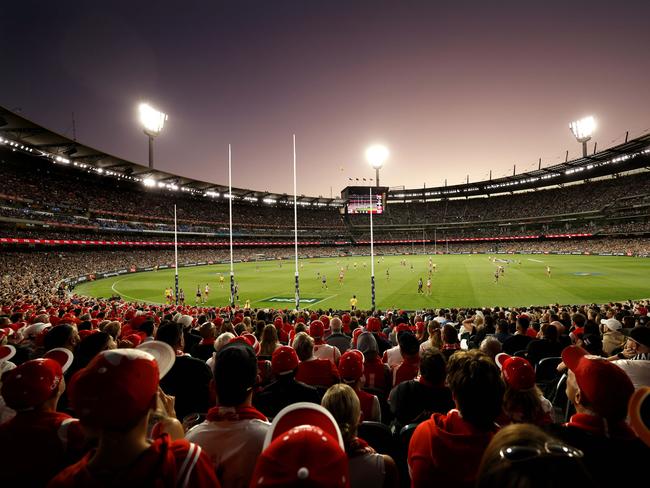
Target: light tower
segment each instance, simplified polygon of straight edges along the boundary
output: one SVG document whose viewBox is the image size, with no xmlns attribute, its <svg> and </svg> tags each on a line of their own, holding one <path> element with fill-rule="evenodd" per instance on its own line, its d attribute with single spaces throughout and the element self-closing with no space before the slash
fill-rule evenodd
<svg viewBox="0 0 650 488">
<path fill-rule="evenodd" d="M 388 149 L 384 146 L 379 144 L 375 144 L 367 148 L 365 154 L 367 160 L 376 171 L 376 186 L 379 187 L 379 170 L 382 168 L 383 164 L 388 158 L 390 154 Z"/>
<path fill-rule="evenodd" d="M 163 128 L 165 122 L 168 118 L 167 114 L 159 111 L 146 103 L 141 103 L 138 108 L 139 110 L 140 121 L 143 127 L 144 133 L 148 136 L 149 144 L 149 168 L 153 170 L 153 141 L 155 136 L 159 135 Z"/>
<path fill-rule="evenodd" d="M 576 121 L 570 123 L 569 127 L 571 131 L 576 138 L 578 142 L 582 143 L 583 153 L 583 157 L 587 157 L 587 143 L 591 138 L 596 126 L 595 120 L 593 116 L 588 116 Z"/>
</svg>

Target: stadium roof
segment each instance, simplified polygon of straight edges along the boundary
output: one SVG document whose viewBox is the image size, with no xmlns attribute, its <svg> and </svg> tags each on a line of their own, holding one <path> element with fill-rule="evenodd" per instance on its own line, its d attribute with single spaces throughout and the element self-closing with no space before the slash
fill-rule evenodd
<svg viewBox="0 0 650 488">
<path fill-rule="evenodd" d="M 122 159 L 78 142 L 41 126 L 5 108 L 0 105 L 0 143 L 8 144 L 21 151 L 48 158 L 56 163 L 73 165 L 87 171 L 94 171 L 99 174 L 148 183 L 148 186 L 177 190 L 214 197 L 227 196 L 228 186 L 193 179 L 154 169 Z M 293 203 L 293 195 L 282 194 L 239 188 L 232 188 L 233 197 L 248 201 Z M 345 202 L 340 199 L 300 195 L 297 199 L 299 205 L 322 206 L 342 206 Z"/>
<path fill-rule="evenodd" d="M 650 166 L 650 134 L 646 134 L 637 138 L 593 154 L 563 163 L 542 168 L 540 163 L 539 169 L 519 174 L 460 185 L 410 189 L 391 190 L 388 194 L 388 201 L 421 200 L 430 200 L 494 194 L 558 185 L 605 176 L 612 175 Z"/>
</svg>

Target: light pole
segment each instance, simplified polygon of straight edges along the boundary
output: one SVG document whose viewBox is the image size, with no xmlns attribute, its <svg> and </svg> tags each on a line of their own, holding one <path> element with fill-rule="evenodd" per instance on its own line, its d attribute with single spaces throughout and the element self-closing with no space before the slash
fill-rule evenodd
<svg viewBox="0 0 650 488">
<path fill-rule="evenodd" d="M 578 142 L 582 143 L 583 153 L 583 157 L 587 157 L 587 143 L 591 138 L 594 130 L 596 126 L 595 120 L 593 116 L 589 116 L 573 122 L 569 124 L 570 129 L 573 134 L 576 138 Z"/>
<path fill-rule="evenodd" d="M 370 164 L 376 171 L 376 186 L 379 187 L 379 169 L 381 169 L 384 163 L 388 158 L 390 154 L 388 149 L 382 145 L 377 144 L 371 146 L 366 149 L 365 155 L 367 160 Z"/>
<path fill-rule="evenodd" d="M 143 127 L 144 133 L 148 136 L 149 144 L 149 168 L 153 170 L 153 140 L 155 136 L 159 135 L 163 128 L 165 122 L 168 118 L 168 115 L 155 109 L 146 103 L 141 103 L 138 108 L 139 108 L 140 121 Z"/>
<path fill-rule="evenodd" d="M 376 186 L 379 187 L 379 170 L 389 155 L 389 151 L 385 146 L 379 145 L 372 145 L 366 151 L 366 158 L 371 165 L 376 171 Z M 374 244 L 373 221 L 373 214 L 376 210 L 376 206 L 373 200 L 372 187 L 370 187 L 369 192 L 370 203 L 369 201 L 370 227 L 371 261 L 371 295 L 372 311 L 375 311 L 375 286 L 374 263 Z"/>
</svg>

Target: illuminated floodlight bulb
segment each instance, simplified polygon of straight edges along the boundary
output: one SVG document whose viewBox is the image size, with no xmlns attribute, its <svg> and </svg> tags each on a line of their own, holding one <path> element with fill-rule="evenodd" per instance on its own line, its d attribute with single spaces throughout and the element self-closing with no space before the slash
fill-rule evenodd
<svg viewBox="0 0 650 488">
<path fill-rule="evenodd" d="M 140 103 L 139 108 L 140 121 L 143 126 L 144 131 L 147 135 L 154 136 L 158 135 L 162 130 L 165 122 L 168 118 L 167 114 L 164 113 L 157 110 L 146 103 Z"/>
<path fill-rule="evenodd" d="M 596 127 L 595 120 L 593 116 L 589 116 L 570 123 L 569 127 L 573 134 L 576 138 L 578 142 L 586 142 L 590 140 Z"/>
<path fill-rule="evenodd" d="M 156 185 L 156 183 L 154 179 L 152 178 L 145 178 L 143 181 L 144 186 L 147 187 L 155 187 Z"/>
<path fill-rule="evenodd" d="M 370 163 L 372 167 L 376 169 L 380 169 L 388 158 L 390 154 L 388 149 L 384 146 L 379 144 L 375 144 L 367 148 L 365 154 L 366 160 Z"/>
</svg>

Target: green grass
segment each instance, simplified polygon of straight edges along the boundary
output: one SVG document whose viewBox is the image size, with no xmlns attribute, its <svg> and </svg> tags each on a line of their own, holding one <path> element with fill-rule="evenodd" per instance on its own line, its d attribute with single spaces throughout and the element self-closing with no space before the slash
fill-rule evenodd
<svg viewBox="0 0 650 488">
<path fill-rule="evenodd" d="M 517 260 L 522 263 L 503 264 L 506 274 L 494 284 L 495 265 L 488 255 L 434 255 L 437 271 L 432 277 L 432 292 L 430 296 L 417 294 L 417 281 L 421 276 L 426 286 L 429 255 L 407 256 L 407 267 L 400 265 L 401 256 L 387 256 L 375 265 L 377 307 L 415 309 L 434 307 L 511 306 L 546 305 L 551 303 L 572 304 L 597 303 L 649 297 L 650 259 L 627 257 L 544 255 L 494 255 L 499 259 Z M 370 309 L 370 268 L 369 257 L 301 259 L 300 278 L 301 298 L 319 300 L 312 303 L 302 302 L 302 306 L 308 308 L 349 308 L 349 299 L 356 293 L 359 309 Z M 235 264 L 235 277 L 240 287 L 240 305 L 249 299 L 253 307 L 288 308 L 292 303 L 268 301 L 274 297 L 294 299 L 294 261 L 268 262 Z M 128 300 L 163 303 L 165 286 L 174 286 L 174 270 L 161 270 L 113 277 L 79 285 L 74 292 L 87 296 L 106 297 L 119 294 Z M 212 265 L 179 269 L 179 283 L 185 292 L 187 304 L 194 304 L 197 285 L 203 289 L 208 282 L 211 289 L 208 305 L 226 306 L 229 301 L 229 265 Z M 347 268 L 343 285 L 338 284 L 338 269 Z M 317 272 L 327 276 L 328 289 L 323 289 Z M 224 287 L 219 286 L 219 273 L 224 275 Z M 551 278 L 546 275 L 546 265 L 552 266 Z M 390 280 L 386 276 L 387 267 L 390 272 Z"/>
</svg>

